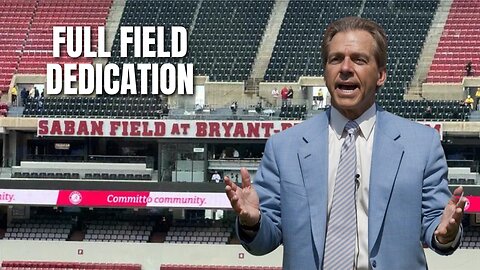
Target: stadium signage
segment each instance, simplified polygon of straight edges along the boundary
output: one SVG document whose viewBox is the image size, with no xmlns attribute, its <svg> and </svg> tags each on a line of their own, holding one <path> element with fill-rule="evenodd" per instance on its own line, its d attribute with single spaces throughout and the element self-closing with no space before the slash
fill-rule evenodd
<svg viewBox="0 0 480 270">
<path fill-rule="evenodd" d="M 436 130 L 437 130 L 440 136 L 440 139 L 443 140 L 443 127 L 442 123 L 436 122 L 419 122 Z"/>
<path fill-rule="evenodd" d="M 38 205 L 68 207 L 78 206 L 85 207 L 133 207 L 137 208 L 146 207 L 190 208 L 205 209 L 231 209 L 230 203 L 226 196 L 223 192 L 219 193 L 197 192 L 160 192 L 138 191 L 81 190 L 38 190 L 16 189 L 0 189 L 0 205 Z M 465 213 L 480 213 L 480 196 L 465 196 L 467 202 L 465 209 Z"/>
<path fill-rule="evenodd" d="M 180 192 L 160 192 L 138 191 L 119 191 L 97 190 L 34 190 L 12 189 L 0 189 L 0 205 L 37 205 L 60 206 L 103 207 L 161 207 L 184 208 L 194 208 L 231 209 L 230 203 L 224 193 Z"/>
<path fill-rule="evenodd" d="M 294 125 L 301 121 L 218 121 L 170 120 L 145 120 L 123 119 L 39 119 L 37 123 L 37 136 L 100 137 L 130 137 L 153 138 L 214 138 L 237 139 L 266 139 L 273 135 Z"/>
<path fill-rule="evenodd" d="M 217 120 L 208 121 L 198 120 L 176 120 L 172 119 L 162 120 L 111 119 L 57 119 L 43 118 L 38 120 L 37 125 L 37 136 L 91 137 L 129 137 L 152 138 L 195 138 L 199 139 L 206 138 L 237 139 L 265 139 L 300 122 L 301 121 L 251 121 Z M 425 125 L 436 129 L 442 138 L 443 128 L 443 124 L 436 122 L 421 122 Z"/>
</svg>

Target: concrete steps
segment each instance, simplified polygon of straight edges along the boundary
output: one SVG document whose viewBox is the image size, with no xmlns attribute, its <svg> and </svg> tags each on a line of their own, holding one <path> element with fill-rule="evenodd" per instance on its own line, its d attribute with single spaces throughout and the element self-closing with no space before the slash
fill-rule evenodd
<svg viewBox="0 0 480 270">
<path fill-rule="evenodd" d="M 407 92 L 408 96 L 404 98 L 413 100 L 417 99 L 421 99 L 422 93 L 422 86 L 423 82 L 425 82 L 437 48 L 449 13 L 450 8 L 452 4 L 453 0 L 441 0 L 439 4 L 438 9 L 432 20 L 431 26 L 428 32 L 424 46 L 420 55 L 418 61 L 415 73 L 410 83 L 410 86 Z M 418 95 L 418 98 L 413 97 Z"/>
<path fill-rule="evenodd" d="M 470 121 L 476 121 L 474 122 L 480 121 L 480 111 L 472 111 L 470 117 Z"/>
</svg>

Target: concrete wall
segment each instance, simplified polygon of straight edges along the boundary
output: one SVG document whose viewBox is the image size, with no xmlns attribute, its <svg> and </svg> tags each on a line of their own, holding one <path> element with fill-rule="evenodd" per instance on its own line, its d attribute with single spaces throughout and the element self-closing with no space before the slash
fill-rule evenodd
<svg viewBox="0 0 480 270">
<path fill-rule="evenodd" d="M 86 262 L 141 263 L 144 270 L 159 270 L 159 265 L 164 264 L 221 265 L 252 266 L 281 266 L 282 260 L 282 247 L 267 255 L 263 256 L 253 256 L 249 254 L 239 245 L 199 245 L 193 244 L 115 243 L 68 242 L 25 241 L 5 240 L 0 240 L 0 261 L 7 260 L 28 260 L 51 261 Z M 480 249 L 460 249 L 450 256 L 441 256 L 429 250 L 425 250 L 430 269 L 437 270 L 468 269 L 478 269 L 480 262 Z M 80 249 L 83 254 L 79 254 Z"/>
<path fill-rule="evenodd" d="M 424 83 L 422 86 L 422 96 L 427 99 L 436 100 L 464 100 L 467 94 L 464 91 L 465 87 L 470 87 L 475 88 L 480 87 L 480 77 L 464 77 L 462 83 Z"/>
<path fill-rule="evenodd" d="M 464 77 L 463 80 L 462 85 L 465 87 L 479 87 L 480 85 L 480 76 L 476 76 L 478 77 Z"/>
<path fill-rule="evenodd" d="M 291 87 L 294 91 L 294 97 L 292 101 L 293 104 L 298 104 L 302 105 L 305 104 L 305 98 L 301 92 L 301 88 L 307 86 L 325 86 L 325 83 L 323 77 L 300 77 L 298 82 L 283 83 L 281 82 L 263 82 L 259 84 L 259 95 L 263 97 L 273 104 L 275 103 L 274 99 L 271 94 L 271 92 L 275 87 L 280 92 L 283 87 Z M 280 104 L 280 101 L 277 103 Z"/>
<path fill-rule="evenodd" d="M 324 86 L 325 84 L 322 77 L 301 77 L 298 82 L 261 82 L 259 85 L 259 90 L 258 94 L 245 94 L 245 84 L 242 82 L 215 82 L 209 81 L 208 77 L 202 76 L 195 76 L 194 81 L 194 86 L 203 85 L 205 88 L 205 103 L 216 108 L 228 108 L 233 101 L 237 101 L 240 109 L 247 108 L 251 105 L 256 105 L 260 100 L 260 96 L 272 104 L 275 104 L 275 101 L 271 94 L 272 89 L 276 87 L 280 91 L 284 87 L 292 87 L 294 93 L 293 104 L 305 104 L 305 98 L 301 91 L 302 86 Z M 169 98 L 169 104 L 173 107 L 183 107 L 185 96 L 171 95 Z"/>
<path fill-rule="evenodd" d="M 464 100 L 463 86 L 460 84 L 450 84 L 428 83 L 424 83 L 422 87 L 422 95 L 425 99 L 430 100 Z"/>
<path fill-rule="evenodd" d="M 228 108 L 233 101 L 237 101 L 239 108 L 248 108 L 249 105 L 255 105 L 259 99 L 255 94 L 245 94 L 244 92 L 245 86 L 243 82 L 214 82 L 208 81 L 208 78 L 202 77 L 195 77 L 194 82 L 194 86 L 203 85 L 205 88 L 205 103 L 215 108 Z M 181 108 L 186 106 L 188 107 L 185 101 L 186 97 L 178 95 L 171 95 L 169 98 L 169 105 L 174 108 L 179 107 Z"/>
<path fill-rule="evenodd" d="M 239 108 L 244 108 L 257 103 L 258 98 L 254 95 L 248 95 L 244 94 L 244 82 L 221 83 L 223 82 L 205 82 L 205 98 L 206 104 L 210 104 L 216 108 L 222 108 L 229 107 L 233 101 L 237 101 Z"/>
</svg>

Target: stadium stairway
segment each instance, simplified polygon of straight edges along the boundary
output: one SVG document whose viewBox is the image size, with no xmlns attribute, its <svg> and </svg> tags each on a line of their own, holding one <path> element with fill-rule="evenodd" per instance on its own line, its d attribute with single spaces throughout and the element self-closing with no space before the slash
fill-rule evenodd
<svg viewBox="0 0 480 270">
<path fill-rule="evenodd" d="M 411 100 L 415 99 L 419 99 L 422 91 L 422 83 L 426 81 L 427 74 L 429 70 L 431 65 L 446 22 L 448 17 L 452 1 L 440 1 L 437 11 L 435 14 L 425 40 L 424 46 L 420 54 L 420 55 L 415 73 L 412 79 L 411 78 L 410 86 L 407 93 L 404 97 Z"/>
<path fill-rule="evenodd" d="M 22 106 L 11 106 L 8 111 L 8 112 L 7 116 L 12 117 L 21 117 L 23 115 L 24 107 Z"/>
<path fill-rule="evenodd" d="M 282 24 L 289 2 L 289 1 L 276 0 L 276 2 L 273 8 L 267 27 L 268 31 L 266 31 L 259 46 L 258 53 L 252 68 L 250 79 L 263 79 L 272 55 L 276 40 Z"/>
<path fill-rule="evenodd" d="M 74 230 L 69 239 L 71 241 L 83 241 L 83 240 L 85 237 L 85 233 L 81 231 L 77 230 Z"/>
<path fill-rule="evenodd" d="M 470 115 L 470 121 L 480 121 L 480 111 L 472 111 Z"/>
<path fill-rule="evenodd" d="M 166 234 L 165 232 L 152 232 L 151 239 L 150 237 L 150 242 L 155 243 L 161 243 L 165 242 Z"/>
</svg>

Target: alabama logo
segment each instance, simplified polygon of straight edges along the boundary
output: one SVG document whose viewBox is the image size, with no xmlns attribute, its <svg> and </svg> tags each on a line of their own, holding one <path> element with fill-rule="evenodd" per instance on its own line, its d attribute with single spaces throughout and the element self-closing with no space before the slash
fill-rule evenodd
<svg viewBox="0 0 480 270">
<path fill-rule="evenodd" d="M 465 204 L 464 211 L 468 210 L 468 209 L 470 206 L 470 202 L 468 198 L 466 197 L 465 196 L 466 201 Z"/>
<path fill-rule="evenodd" d="M 69 196 L 69 200 L 71 204 L 76 205 L 78 205 L 82 200 L 82 196 L 80 192 L 76 191 L 72 191 Z"/>
</svg>

